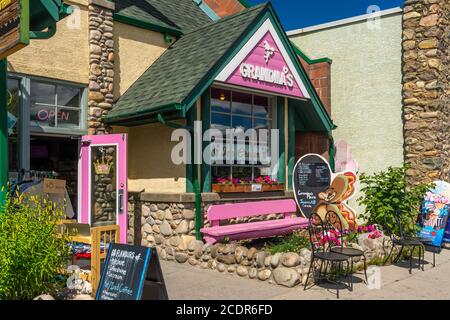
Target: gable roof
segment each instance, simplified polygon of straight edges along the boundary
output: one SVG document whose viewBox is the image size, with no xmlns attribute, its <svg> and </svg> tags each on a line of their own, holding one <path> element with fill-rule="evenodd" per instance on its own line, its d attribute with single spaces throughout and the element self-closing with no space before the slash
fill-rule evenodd
<svg viewBox="0 0 450 320">
<path fill-rule="evenodd" d="M 274 19 L 284 45 L 291 55 L 296 57 L 295 53 L 276 16 L 270 3 L 267 3 L 248 8 L 241 12 L 208 24 L 185 35 L 178 40 L 149 67 L 143 74 L 122 96 L 116 103 L 104 120 L 112 124 L 130 124 L 146 118 L 155 117 L 157 113 L 174 111 L 178 110 L 183 117 L 199 96 L 210 86 L 214 79 L 224 66 L 229 62 L 252 35 L 254 31 L 267 17 Z M 307 88 L 312 103 L 326 130 L 332 130 L 333 124 L 299 61 L 295 58 L 295 66 Z"/>
<path fill-rule="evenodd" d="M 114 17 L 118 22 L 129 23 L 141 27 L 145 27 L 168 33 L 177 36 L 194 30 L 212 21 L 192 0 L 179 0 L 175 1 L 171 0 L 115 0 L 115 10 Z"/>
</svg>

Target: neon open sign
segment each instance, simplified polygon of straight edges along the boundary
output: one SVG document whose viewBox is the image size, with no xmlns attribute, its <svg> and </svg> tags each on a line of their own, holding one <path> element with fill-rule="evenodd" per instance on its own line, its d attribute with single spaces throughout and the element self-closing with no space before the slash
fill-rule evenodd
<svg viewBox="0 0 450 320">
<path fill-rule="evenodd" d="M 64 111 L 60 111 L 56 112 L 52 110 L 51 110 L 42 109 L 37 112 L 36 116 L 38 120 L 43 122 L 48 121 L 55 118 L 55 114 L 56 114 L 58 121 L 69 121 L 70 116 L 70 112 Z"/>
</svg>

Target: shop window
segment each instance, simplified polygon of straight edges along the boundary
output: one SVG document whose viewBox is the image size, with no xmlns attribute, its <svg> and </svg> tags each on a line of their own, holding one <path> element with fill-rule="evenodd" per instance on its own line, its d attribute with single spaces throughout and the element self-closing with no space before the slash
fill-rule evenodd
<svg viewBox="0 0 450 320">
<path fill-rule="evenodd" d="M 48 83 L 32 79 L 30 89 L 30 117 L 32 126 L 68 129 L 81 129 L 82 125 L 82 103 L 81 105 L 83 88 L 68 85 Z"/>
<path fill-rule="evenodd" d="M 273 99 L 269 97 L 228 90 L 219 88 L 211 88 L 211 128 L 220 130 L 223 134 L 222 142 L 224 143 L 222 152 L 217 151 L 212 161 L 212 183 L 220 183 L 224 181 L 232 181 L 235 183 L 242 181 L 250 182 L 263 176 L 269 176 L 272 178 L 270 152 L 270 130 L 272 127 L 272 109 Z M 227 140 L 226 134 L 226 130 L 232 128 L 237 131 L 246 132 L 250 129 L 255 130 L 255 135 L 245 135 L 245 140 L 243 141 L 236 138 L 232 142 Z M 269 158 L 261 159 L 261 155 L 256 155 L 257 149 L 250 148 L 253 143 L 258 143 L 259 147 L 264 147 Z M 231 162 L 230 155 L 226 155 L 225 145 L 228 141 L 234 144 L 235 154 Z M 264 135 L 260 130 L 265 129 Z"/>
</svg>

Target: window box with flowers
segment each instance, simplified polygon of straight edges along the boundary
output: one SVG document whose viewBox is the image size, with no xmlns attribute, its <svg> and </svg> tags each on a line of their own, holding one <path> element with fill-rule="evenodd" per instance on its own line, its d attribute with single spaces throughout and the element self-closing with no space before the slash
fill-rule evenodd
<svg viewBox="0 0 450 320">
<path fill-rule="evenodd" d="M 212 183 L 212 192 L 223 193 L 229 193 L 233 192 L 237 193 L 241 192 L 270 191 L 280 191 L 284 190 L 284 184 L 278 182 L 277 180 L 270 178 L 270 176 L 262 176 L 254 179 L 248 178 L 232 178 L 228 177 L 222 178 L 217 178 L 217 183 Z M 262 186 L 259 189 L 254 187 L 256 185 Z"/>
</svg>

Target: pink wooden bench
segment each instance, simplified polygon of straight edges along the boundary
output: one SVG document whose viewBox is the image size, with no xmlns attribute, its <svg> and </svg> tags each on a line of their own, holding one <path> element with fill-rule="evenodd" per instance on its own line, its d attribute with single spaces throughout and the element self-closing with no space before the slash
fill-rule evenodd
<svg viewBox="0 0 450 320">
<path fill-rule="evenodd" d="M 307 228 L 308 224 L 308 219 L 301 217 L 293 217 L 296 211 L 296 204 L 294 200 L 290 199 L 285 199 L 281 200 L 276 200 L 214 205 L 210 206 L 207 212 L 208 219 L 211 223 L 211 227 L 200 229 L 204 236 L 204 240 L 208 243 L 213 244 L 227 237 L 231 240 L 239 240 L 260 238 L 286 234 L 298 229 Z M 235 218 L 268 215 L 271 214 L 284 214 L 284 219 L 262 221 L 227 225 L 221 226 L 220 221 Z"/>
</svg>

